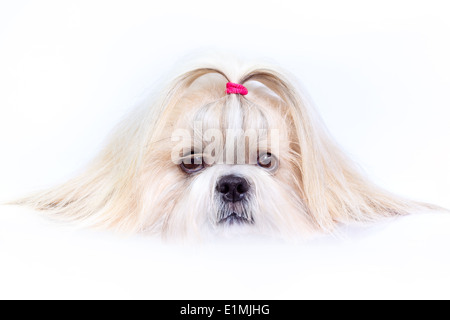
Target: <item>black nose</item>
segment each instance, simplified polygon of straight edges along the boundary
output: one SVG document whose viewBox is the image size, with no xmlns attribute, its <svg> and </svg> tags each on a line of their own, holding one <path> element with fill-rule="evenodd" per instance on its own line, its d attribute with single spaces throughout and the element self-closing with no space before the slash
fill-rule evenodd
<svg viewBox="0 0 450 320">
<path fill-rule="evenodd" d="M 221 178 L 218 183 L 217 188 L 220 193 L 223 194 L 223 199 L 228 202 L 237 202 L 243 200 L 247 191 L 249 190 L 249 184 L 244 178 L 232 175 L 228 175 Z"/>
</svg>

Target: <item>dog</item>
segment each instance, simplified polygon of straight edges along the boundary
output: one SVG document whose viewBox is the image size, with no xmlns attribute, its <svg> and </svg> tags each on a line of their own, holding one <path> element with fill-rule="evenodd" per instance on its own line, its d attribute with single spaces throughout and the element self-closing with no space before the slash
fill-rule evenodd
<svg viewBox="0 0 450 320">
<path fill-rule="evenodd" d="M 62 185 L 20 200 L 19 203 L 47 212 L 52 217 L 96 227 L 104 227 L 120 232 L 142 232 L 167 238 L 202 237 L 221 234 L 254 234 L 290 236 L 294 237 L 333 231 L 338 224 L 353 222 L 372 222 L 384 217 L 404 215 L 418 209 L 431 206 L 395 196 L 370 182 L 341 150 L 330 136 L 317 113 L 304 97 L 294 77 L 274 66 L 245 64 L 232 61 L 215 61 L 183 70 L 159 92 L 156 99 L 139 107 L 118 127 L 104 148 L 83 173 Z"/>
</svg>

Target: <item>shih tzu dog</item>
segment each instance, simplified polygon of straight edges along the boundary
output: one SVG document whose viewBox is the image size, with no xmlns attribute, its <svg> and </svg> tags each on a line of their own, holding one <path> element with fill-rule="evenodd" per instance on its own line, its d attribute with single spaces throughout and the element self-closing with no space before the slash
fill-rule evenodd
<svg viewBox="0 0 450 320">
<path fill-rule="evenodd" d="M 366 179 L 339 148 L 326 131 L 318 115 L 302 95 L 294 81 L 285 72 L 265 65 L 250 66 L 228 61 L 220 64 L 216 62 L 187 69 L 178 76 L 160 93 L 158 98 L 139 107 L 119 127 L 103 150 L 84 172 L 61 186 L 24 199 L 19 202 L 49 212 L 53 217 L 126 232 L 145 232 L 166 237 L 204 236 L 227 233 L 250 233 L 288 236 L 304 235 L 316 231 L 332 231 L 338 223 L 374 221 L 378 218 L 405 214 L 426 205 L 399 198 L 376 186 Z"/>
</svg>

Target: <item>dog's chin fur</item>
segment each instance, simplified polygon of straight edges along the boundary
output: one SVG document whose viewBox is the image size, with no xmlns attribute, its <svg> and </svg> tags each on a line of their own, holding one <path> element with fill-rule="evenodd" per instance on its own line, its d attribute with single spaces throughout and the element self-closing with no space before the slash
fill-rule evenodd
<svg viewBox="0 0 450 320">
<path fill-rule="evenodd" d="M 168 238 L 204 237 L 232 234 L 274 234 L 290 237 L 304 236 L 319 230 L 330 232 L 337 223 L 353 221 L 364 222 L 395 215 L 403 215 L 418 207 L 428 206 L 399 198 L 379 188 L 368 181 L 341 151 L 330 137 L 314 110 L 303 97 L 294 81 L 284 72 L 269 66 L 251 66 L 229 60 L 209 63 L 187 69 L 171 82 L 156 101 L 139 106 L 119 127 L 106 146 L 85 172 L 59 187 L 29 197 L 18 202 L 50 213 L 52 217 L 83 223 L 89 226 L 105 227 L 124 232 L 146 232 Z M 203 131 L 213 128 L 220 128 L 226 149 L 236 141 L 247 141 L 239 134 L 229 137 L 226 130 L 260 130 L 269 135 L 272 129 L 278 130 L 277 150 L 261 137 L 257 137 L 258 146 L 249 145 L 255 149 L 263 147 L 277 157 L 280 166 L 273 172 L 253 163 L 224 163 L 214 160 L 199 172 L 188 174 L 182 171 L 179 164 L 173 162 L 173 151 L 180 143 L 171 139 L 173 132 L 179 129 L 191 132 L 197 143 L 204 146 L 205 142 L 195 125 L 199 123 Z M 249 189 L 244 200 L 232 203 L 224 202 L 217 190 L 218 180 L 227 175 L 240 177 L 248 182 Z M 250 92 L 247 96 L 225 94 L 225 85 L 228 81 L 245 85 Z M 218 158 L 223 155 L 218 151 Z"/>
</svg>

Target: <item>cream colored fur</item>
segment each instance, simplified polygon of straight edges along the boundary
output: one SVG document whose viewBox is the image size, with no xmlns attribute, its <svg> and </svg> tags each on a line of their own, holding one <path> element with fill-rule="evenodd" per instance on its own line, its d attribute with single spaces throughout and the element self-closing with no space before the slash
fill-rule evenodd
<svg viewBox="0 0 450 320">
<path fill-rule="evenodd" d="M 228 232 L 289 235 L 305 235 L 318 230 L 328 232 L 332 231 L 336 224 L 353 221 L 364 222 L 395 215 L 403 215 L 422 205 L 395 196 L 368 181 L 353 163 L 340 149 L 329 135 L 316 112 L 308 103 L 291 77 L 277 68 L 264 65 L 253 66 L 226 60 L 191 67 L 172 80 L 155 101 L 140 106 L 117 129 L 106 146 L 82 174 L 62 185 L 27 198 L 18 202 L 46 212 L 53 217 L 88 225 L 109 228 L 123 232 L 145 232 L 166 237 L 202 237 Z M 224 146 L 228 145 L 226 129 L 251 129 L 269 132 L 275 128 L 279 133 L 279 144 L 275 154 L 279 161 L 279 169 L 273 174 L 254 164 L 213 163 L 197 174 L 187 176 L 172 159 L 172 153 L 178 142 L 172 140 L 172 133 L 179 129 L 191 132 L 200 145 L 205 145 L 204 137 L 194 130 L 194 123 L 200 123 L 203 131 L 210 129 L 222 130 Z M 219 203 L 216 194 L 216 185 L 219 178 L 230 173 L 245 177 L 251 185 L 247 207 L 254 224 L 229 226 L 219 224 L 217 214 Z M 245 85 L 250 93 L 246 96 L 225 94 L 225 86 L 228 81 Z M 266 140 L 266 148 L 273 153 L 272 146 Z"/>
</svg>

